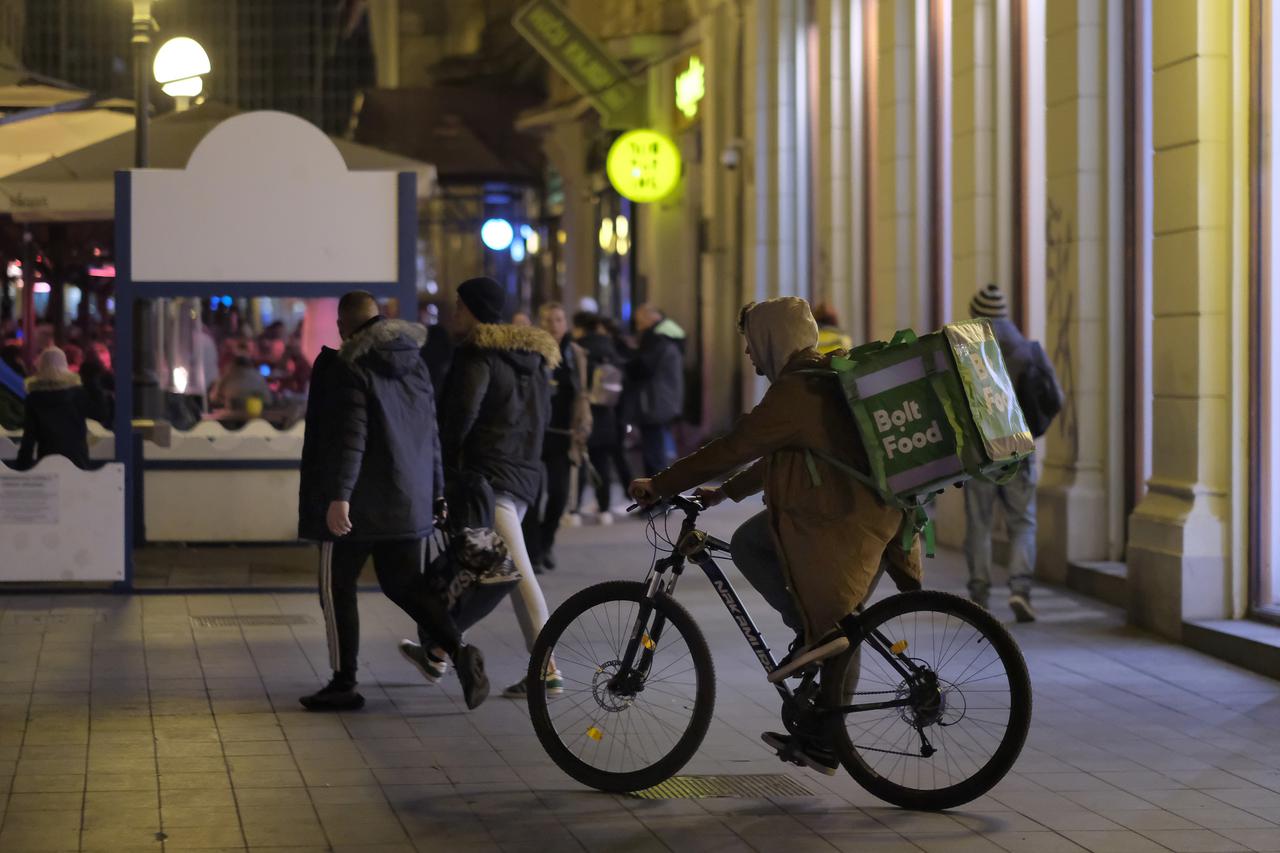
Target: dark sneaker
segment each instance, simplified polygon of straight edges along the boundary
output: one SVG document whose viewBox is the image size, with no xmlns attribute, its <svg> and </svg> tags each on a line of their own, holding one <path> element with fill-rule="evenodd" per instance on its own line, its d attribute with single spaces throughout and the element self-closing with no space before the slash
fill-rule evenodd
<svg viewBox="0 0 1280 853">
<path fill-rule="evenodd" d="M 437 658 L 420 644 L 407 639 L 401 641 L 398 648 L 402 656 L 416 668 L 428 683 L 436 685 L 447 672 L 448 664 L 446 660 Z"/>
<path fill-rule="evenodd" d="M 1009 605 L 1015 616 L 1017 622 L 1022 623 L 1027 623 L 1036 621 L 1037 615 L 1030 602 L 1029 596 L 1018 594 L 1014 594 L 1009 597 L 1008 601 Z"/>
<path fill-rule="evenodd" d="M 541 560 L 542 567 L 547 570 L 555 570 L 557 565 L 554 555 L 549 549 L 543 556 Z"/>
<path fill-rule="evenodd" d="M 984 609 L 989 609 L 989 597 L 986 595 L 977 595 L 971 593 L 969 597 L 971 601 Z"/>
<path fill-rule="evenodd" d="M 316 693 L 300 698 L 300 702 L 307 711 L 354 711 L 363 708 L 365 704 L 365 698 L 356 691 L 354 683 L 333 679 L 330 683 Z"/>
<path fill-rule="evenodd" d="M 478 648 L 470 645 L 463 645 L 458 651 L 453 660 L 462 688 L 464 699 L 468 709 L 474 709 L 480 706 L 489 695 L 490 687 L 485 671 L 483 655 Z"/>
<path fill-rule="evenodd" d="M 842 633 L 834 632 L 822 638 L 811 646 L 794 649 L 778 666 L 768 677 L 769 683 L 778 683 L 795 674 L 809 665 L 841 653 L 849 648 L 848 638 Z"/>
<path fill-rule="evenodd" d="M 814 746 L 804 746 L 795 744 L 795 738 L 790 735 L 773 732 L 764 732 L 761 737 L 770 748 L 774 749 L 782 760 L 804 766 L 829 776 L 835 775 L 839 767 L 839 761 L 830 750 Z"/>
<path fill-rule="evenodd" d="M 481 585 L 494 585 L 512 583 L 519 581 L 521 576 L 514 563 L 510 558 L 506 558 L 501 563 L 477 576 L 477 583 Z"/>
</svg>

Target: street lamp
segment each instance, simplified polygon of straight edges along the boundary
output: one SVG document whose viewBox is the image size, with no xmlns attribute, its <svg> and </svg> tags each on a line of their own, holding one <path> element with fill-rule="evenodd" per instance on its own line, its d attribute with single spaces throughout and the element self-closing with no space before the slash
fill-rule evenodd
<svg viewBox="0 0 1280 853">
<path fill-rule="evenodd" d="M 153 68 L 155 80 L 162 85 L 162 91 L 175 98 L 177 109 L 181 111 L 189 108 L 191 99 L 201 93 L 203 86 L 202 76 L 211 72 L 211 66 L 207 53 L 199 43 L 188 37 L 177 37 L 165 42 L 156 53 Z"/>
<path fill-rule="evenodd" d="M 148 163 L 148 142 L 149 80 L 147 74 L 150 56 L 151 33 L 157 27 L 151 12 L 153 0 L 132 0 L 132 43 L 134 56 L 135 144 L 135 168 L 145 168 Z"/>
</svg>

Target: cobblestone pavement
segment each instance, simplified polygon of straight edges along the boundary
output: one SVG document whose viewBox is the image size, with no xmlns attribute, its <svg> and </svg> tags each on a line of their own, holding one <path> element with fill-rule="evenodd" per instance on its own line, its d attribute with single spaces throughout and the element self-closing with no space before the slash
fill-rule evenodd
<svg viewBox="0 0 1280 853">
<path fill-rule="evenodd" d="M 683 773 L 786 773 L 813 795 L 768 799 L 647 800 L 589 792 L 562 775 L 537 745 L 522 704 L 495 696 L 476 712 L 466 712 L 455 678 L 430 687 L 396 654 L 395 641 L 409 632 L 408 620 L 375 592 L 362 594 L 364 712 L 338 716 L 308 715 L 296 703 L 327 676 L 323 626 L 313 594 L 0 596 L 0 851 L 359 851 L 808 850 L 1053 853 L 1060 851 L 1280 851 L 1280 685 L 1124 626 L 1120 612 L 1063 592 L 1037 590 L 1041 622 L 1012 628 L 1029 661 L 1035 692 L 1034 722 L 1028 744 L 1013 772 L 989 795 L 959 811 L 929 815 L 887 808 L 842 774 L 831 778 L 780 764 L 759 741 L 760 731 L 777 727 L 777 698 L 705 580 L 690 575 L 677 591 L 705 631 L 715 655 L 718 679 L 716 716 L 705 745 Z M 566 530 L 559 551 L 561 568 L 543 577 L 551 607 L 590 582 L 641 577 L 650 560 L 640 524 L 621 520 L 613 526 Z M 513 614 L 505 604 L 469 637 L 486 652 L 495 692 L 521 675 L 526 657 Z M 963 568 L 956 555 L 944 553 L 928 566 L 930 586 L 960 590 Z M 192 617 L 296 615 L 298 625 L 206 627 Z M 752 592 L 743 595 L 763 628 L 781 646 L 781 624 Z M 706 518 L 713 533 L 727 535 L 744 510 L 734 507 Z"/>
</svg>

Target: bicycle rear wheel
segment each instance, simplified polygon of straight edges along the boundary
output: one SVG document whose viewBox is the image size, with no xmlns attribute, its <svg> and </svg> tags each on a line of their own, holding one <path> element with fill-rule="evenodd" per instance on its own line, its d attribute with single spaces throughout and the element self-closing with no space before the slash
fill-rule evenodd
<svg viewBox="0 0 1280 853">
<path fill-rule="evenodd" d="M 657 594 L 650 609 L 645 602 L 645 584 L 616 581 L 592 586 L 572 596 L 552 614 L 535 643 L 528 672 L 528 706 L 535 731 L 546 752 L 563 771 L 581 783 L 603 791 L 624 792 L 651 788 L 673 775 L 693 756 L 704 738 L 712 718 L 715 696 L 713 663 L 705 639 L 687 611 L 667 595 Z M 637 630 L 641 639 L 635 659 L 641 667 L 627 685 L 616 681 L 629 641 Z M 549 695 L 546 680 L 553 655 L 564 689 Z"/>
<path fill-rule="evenodd" d="M 903 808 L 934 811 L 959 806 L 987 793 L 1011 769 L 1025 741 L 1031 720 L 1032 690 L 1024 658 L 1010 634 L 988 611 L 955 595 L 929 591 L 895 595 L 869 608 L 860 618 L 867 637 L 844 654 L 826 662 L 822 674 L 822 705 L 827 708 L 887 701 L 910 701 L 905 707 L 828 713 L 827 738 L 846 769 L 868 792 Z M 925 682 L 911 683 L 889 659 L 908 658 L 924 675 Z M 869 638 L 875 632 L 893 649 L 888 654 Z M 851 663 L 860 657 L 860 673 Z"/>
</svg>

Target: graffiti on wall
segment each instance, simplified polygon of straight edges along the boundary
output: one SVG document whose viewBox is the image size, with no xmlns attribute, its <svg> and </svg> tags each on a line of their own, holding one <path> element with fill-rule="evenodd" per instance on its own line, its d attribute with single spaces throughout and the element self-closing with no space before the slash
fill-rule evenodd
<svg viewBox="0 0 1280 853">
<path fill-rule="evenodd" d="M 1053 364 L 1065 397 L 1062 411 L 1056 420 L 1058 435 L 1065 443 L 1071 459 L 1078 459 L 1078 414 L 1074 394 L 1075 387 L 1074 372 L 1075 362 L 1072 349 L 1072 334 L 1076 311 L 1076 293 L 1069 280 L 1073 242 L 1075 238 L 1073 223 L 1053 199 L 1048 198 L 1045 239 L 1046 253 L 1047 321 L 1051 338 L 1051 344 L 1048 354 Z"/>
</svg>

